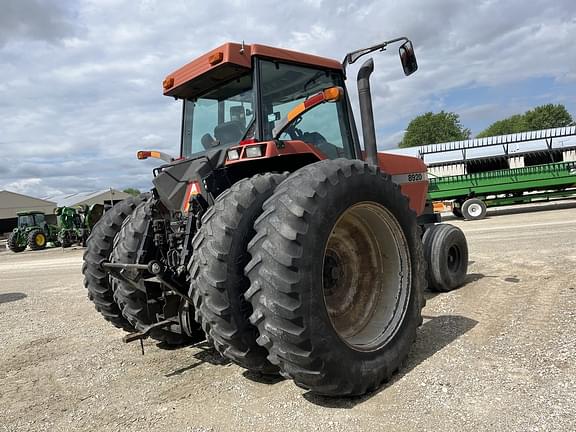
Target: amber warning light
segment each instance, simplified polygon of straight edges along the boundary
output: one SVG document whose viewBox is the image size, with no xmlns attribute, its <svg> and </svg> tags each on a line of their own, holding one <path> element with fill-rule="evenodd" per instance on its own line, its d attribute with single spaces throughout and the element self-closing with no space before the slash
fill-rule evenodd
<svg viewBox="0 0 576 432">
<path fill-rule="evenodd" d="M 156 156 L 152 154 L 154 153 L 158 153 L 159 152 L 145 151 L 138 151 L 137 154 L 137 158 L 140 160 L 144 160 L 150 157 L 154 157 Z M 158 157 L 157 155 L 156 157 Z"/>
<path fill-rule="evenodd" d="M 175 160 L 175 158 L 174 158 L 168 154 L 162 152 L 156 151 L 144 151 L 142 150 L 137 152 L 137 159 L 142 160 L 144 160 L 149 158 L 153 158 L 160 159 L 167 162 L 171 162 Z"/>
<path fill-rule="evenodd" d="M 167 78 L 163 80 L 163 89 L 166 90 L 170 89 L 174 84 L 174 78 L 172 77 L 167 77 Z"/>
<path fill-rule="evenodd" d="M 223 52 L 220 51 L 210 55 L 209 60 L 209 64 L 213 66 L 223 61 Z"/>
</svg>

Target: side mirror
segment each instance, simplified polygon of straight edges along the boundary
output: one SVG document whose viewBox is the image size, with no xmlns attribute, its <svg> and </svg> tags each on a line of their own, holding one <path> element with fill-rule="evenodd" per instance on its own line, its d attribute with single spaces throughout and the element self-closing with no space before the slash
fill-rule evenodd
<svg viewBox="0 0 576 432">
<path fill-rule="evenodd" d="M 415 72 L 418 68 L 413 46 L 411 41 L 408 40 L 399 47 L 399 54 L 404 72 L 406 76 L 408 76 Z"/>
</svg>

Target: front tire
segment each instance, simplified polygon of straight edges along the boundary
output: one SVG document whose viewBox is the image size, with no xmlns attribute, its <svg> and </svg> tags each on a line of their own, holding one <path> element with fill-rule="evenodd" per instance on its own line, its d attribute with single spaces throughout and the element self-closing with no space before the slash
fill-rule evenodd
<svg viewBox="0 0 576 432">
<path fill-rule="evenodd" d="M 264 204 L 262 216 L 256 222 L 256 235 L 248 247 L 252 259 L 245 269 L 252 285 L 246 294 L 254 310 L 250 320 L 261 332 L 257 342 L 268 350 L 270 362 L 279 366 L 283 375 L 292 378 L 296 384 L 315 393 L 332 396 L 361 395 L 376 388 L 398 369 L 410 350 L 420 323 L 423 304 L 424 268 L 421 242 L 414 212 L 410 210 L 408 200 L 390 178 L 375 167 L 356 160 L 337 159 L 318 162 L 298 170 L 280 185 L 272 197 Z"/>
<path fill-rule="evenodd" d="M 458 228 L 452 225 L 446 224 L 438 224 L 430 227 L 424 232 L 423 239 L 424 254 L 428 267 L 427 275 L 428 282 L 428 286 L 431 290 L 439 292 L 448 292 L 457 288 L 463 284 L 467 275 L 468 261 L 468 248 L 466 239 L 464 233 Z"/>
</svg>

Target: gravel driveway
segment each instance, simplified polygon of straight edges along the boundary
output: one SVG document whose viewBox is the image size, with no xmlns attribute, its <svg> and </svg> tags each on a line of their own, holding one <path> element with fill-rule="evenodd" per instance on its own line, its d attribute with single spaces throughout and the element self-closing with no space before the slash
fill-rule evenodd
<svg viewBox="0 0 576 432">
<path fill-rule="evenodd" d="M 354 399 L 332 399 L 313 396 L 285 380 L 263 382 L 226 361 L 204 344 L 169 351 L 147 340 L 143 357 L 138 343 L 126 345 L 121 340 L 122 334 L 99 317 L 86 296 L 81 274 L 82 249 L 57 249 L 17 254 L 0 251 L 0 431 L 143 431 L 161 428 L 166 431 L 373 431 L 456 430 L 575 431 L 576 423 L 576 208 L 502 215 L 475 222 L 454 222 L 463 228 L 469 240 L 471 265 L 467 284 L 456 292 L 437 295 L 428 292 L 425 320 L 405 367 L 385 386 L 373 394 Z"/>
</svg>

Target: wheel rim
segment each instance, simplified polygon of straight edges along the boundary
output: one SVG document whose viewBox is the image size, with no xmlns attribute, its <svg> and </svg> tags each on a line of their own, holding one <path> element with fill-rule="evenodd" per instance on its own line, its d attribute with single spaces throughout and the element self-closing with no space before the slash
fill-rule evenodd
<svg viewBox="0 0 576 432">
<path fill-rule="evenodd" d="M 476 217 L 480 216 L 482 212 L 482 208 L 479 204 L 475 203 L 473 203 L 468 206 L 468 212 L 472 217 Z"/>
<path fill-rule="evenodd" d="M 447 263 L 448 269 L 450 272 L 455 273 L 458 269 L 460 265 L 461 259 L 461 254 L 460 249 L 456 246 L 452 246 L 448 249 L 447 258 Z"/>
<path fill-rule="evenodd" d="M 36 245 L 39 246 L 44 246 L 46 242 L 46 238 L 45 237 L 42 233 L 38 233 L 36 236 L 35 241 L 36 239 Z"/>
<path fill-rule="evenodd" d="M 411 279 L 411 268 L 407 242 L 402 230 L 396 219 L 389 211 L 379 204 L 370 202 L 356 204 L 345 211 L 335 224 L 326 245 L 323 263 L 323 295 L 326 307 L 332 326 L 340 338 L 353 349 L 361 351 L 374 351 L 385 345 L 396 333 L 403 321 L 410 295 Z"/>
</svg>

